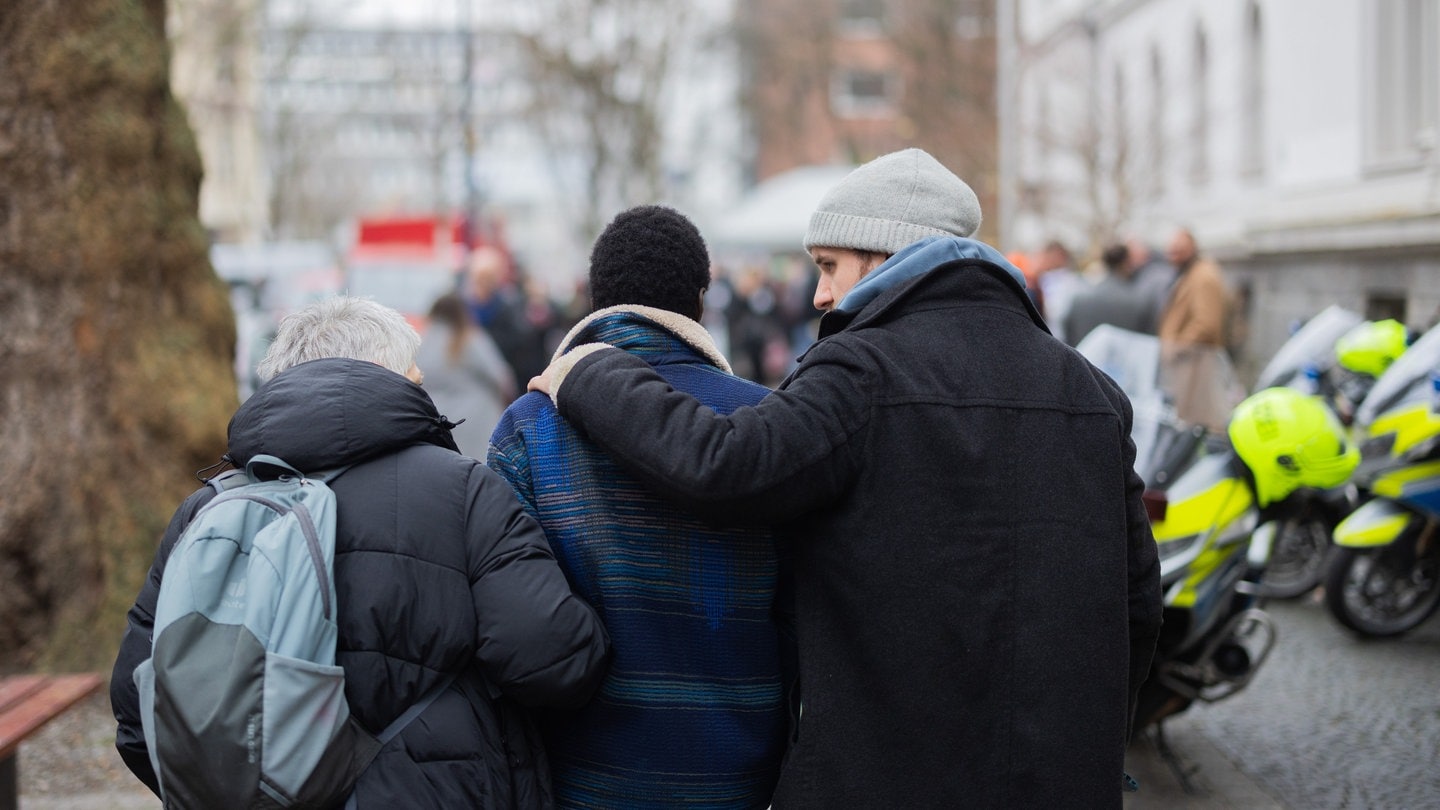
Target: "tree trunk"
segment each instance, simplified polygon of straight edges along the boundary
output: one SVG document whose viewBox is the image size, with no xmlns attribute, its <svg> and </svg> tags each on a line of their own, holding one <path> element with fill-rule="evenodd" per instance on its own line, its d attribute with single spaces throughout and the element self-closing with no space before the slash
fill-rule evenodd
<svg viewBox="0 0 1440 810">
<path fill-rule="evenodd" d="M 0 361 L 0 668 L 99 669 L 107 671 L 132 602 L 171 512 L 196 483 L 191 473 L 217 460 L 224 449 L 226 423 L 237 402 L 233 372 L 234 322 L 225 288 L 208 264 L 206 236 L 197 219 L 200 162 L 187 121 L 169 90 L 164 0 L 3 0 L 0 4 Z"/>
</svg>

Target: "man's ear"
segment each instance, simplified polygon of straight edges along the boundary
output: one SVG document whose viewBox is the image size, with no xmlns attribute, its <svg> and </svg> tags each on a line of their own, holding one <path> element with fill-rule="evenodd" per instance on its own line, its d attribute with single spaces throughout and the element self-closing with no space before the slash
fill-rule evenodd
<svg viewBox="0 0 1440 810">
<path fill-rule="evenodd" d="M 708 289 L 701 289 L 698 294 L 698 298 L 694 320 L 698 322 L 701 320 L 705 311 L 705 296 Z"/>
</svg>

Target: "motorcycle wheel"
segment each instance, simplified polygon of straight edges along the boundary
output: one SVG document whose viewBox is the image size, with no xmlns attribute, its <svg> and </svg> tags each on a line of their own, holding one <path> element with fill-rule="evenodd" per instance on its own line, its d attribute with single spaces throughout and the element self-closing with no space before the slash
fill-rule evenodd
<svg viewBox="0 0 1440 810">
<path fill-rule="evenodd" d="M 1440 544 L 1432 543 L 1424 554 L 1416 554 L 1413 537 L 1381 547 L 1362 550 L 1339 547 L 1326 578 L 1325 603 L 1332 615 L 1344 626 L 1362 635 L 1373 637 L 1393 637 L 1409 631 L 1431 616 L 1440 606 Z"/>
<path fill-rule="evenodd" d="M 1318 586 L 1324 577 L 1331 546 L 1331 528 L 1329 522 L 1316 515 L 1285 520 L 1278 528 L 1271 556 L 1257 589 L 1257 594 L 1265 598 L 1292 599 L 1301 596 Z"/>
</svg>

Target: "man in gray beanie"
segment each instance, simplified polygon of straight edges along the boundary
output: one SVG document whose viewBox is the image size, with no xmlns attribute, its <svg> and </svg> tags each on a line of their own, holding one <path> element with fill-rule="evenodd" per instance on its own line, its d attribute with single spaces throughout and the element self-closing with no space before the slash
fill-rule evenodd
<svg viewBox="0 0 1440 810">
<path fill-rule="evenodd" d="M 981 218 L 971 189 L 922 150 L 911 149 L 878 158 L 852 172 L 822 199 L 803 241 L 821 272 L 813 303 L 824 311 L 818 339 L 775 393 L 723 416 L 672 389 L 641 361 L 603 345 L 581 347 L 556 360 L 530 387 L 551 393 L 559 412 L 658 492 L 718 520 L 776 525 L 793 541 L 801 704 L 774 800 L 775 808 L 848 806 L 1121 807 L 1124 757 L 1137 690 L 1147 675 L 1161 620 L 1158 560 L 1134 467 L 1131 406 L 1114 382 L 1049 333 L 1015 269 L 993 248 L 970 238 Z"/>
<path fill-rule="evenodd" d="M 891 255 L 925 236 L 973 236 L 983 221 L 979 201 L 969 186 L 922 149 L 912 148 L 882 156 L 860 167 L 824 196 L 813 215 L 804 241 L 807 251 L 814 245 L 844 246 Z"/>
</svg>

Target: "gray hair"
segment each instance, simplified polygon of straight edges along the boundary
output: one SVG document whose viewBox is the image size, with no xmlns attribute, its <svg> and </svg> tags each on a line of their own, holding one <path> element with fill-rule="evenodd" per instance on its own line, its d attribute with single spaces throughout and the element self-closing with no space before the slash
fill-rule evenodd
<svg viewBox="0 0 1440 810">
<path fill-rule="evenodd" d="M 414 364 L 421 340 L 420 336 L 399 312 L 368 299 L 340 295 L 321 299 L 285 317 L 280 324 L 275 338 L 256 370 L 257 376 L 263 381 L 301 363 L 324 358 L 347 358 L 375 363 L 398 374 L 405 375 Z"/>
</svg>

